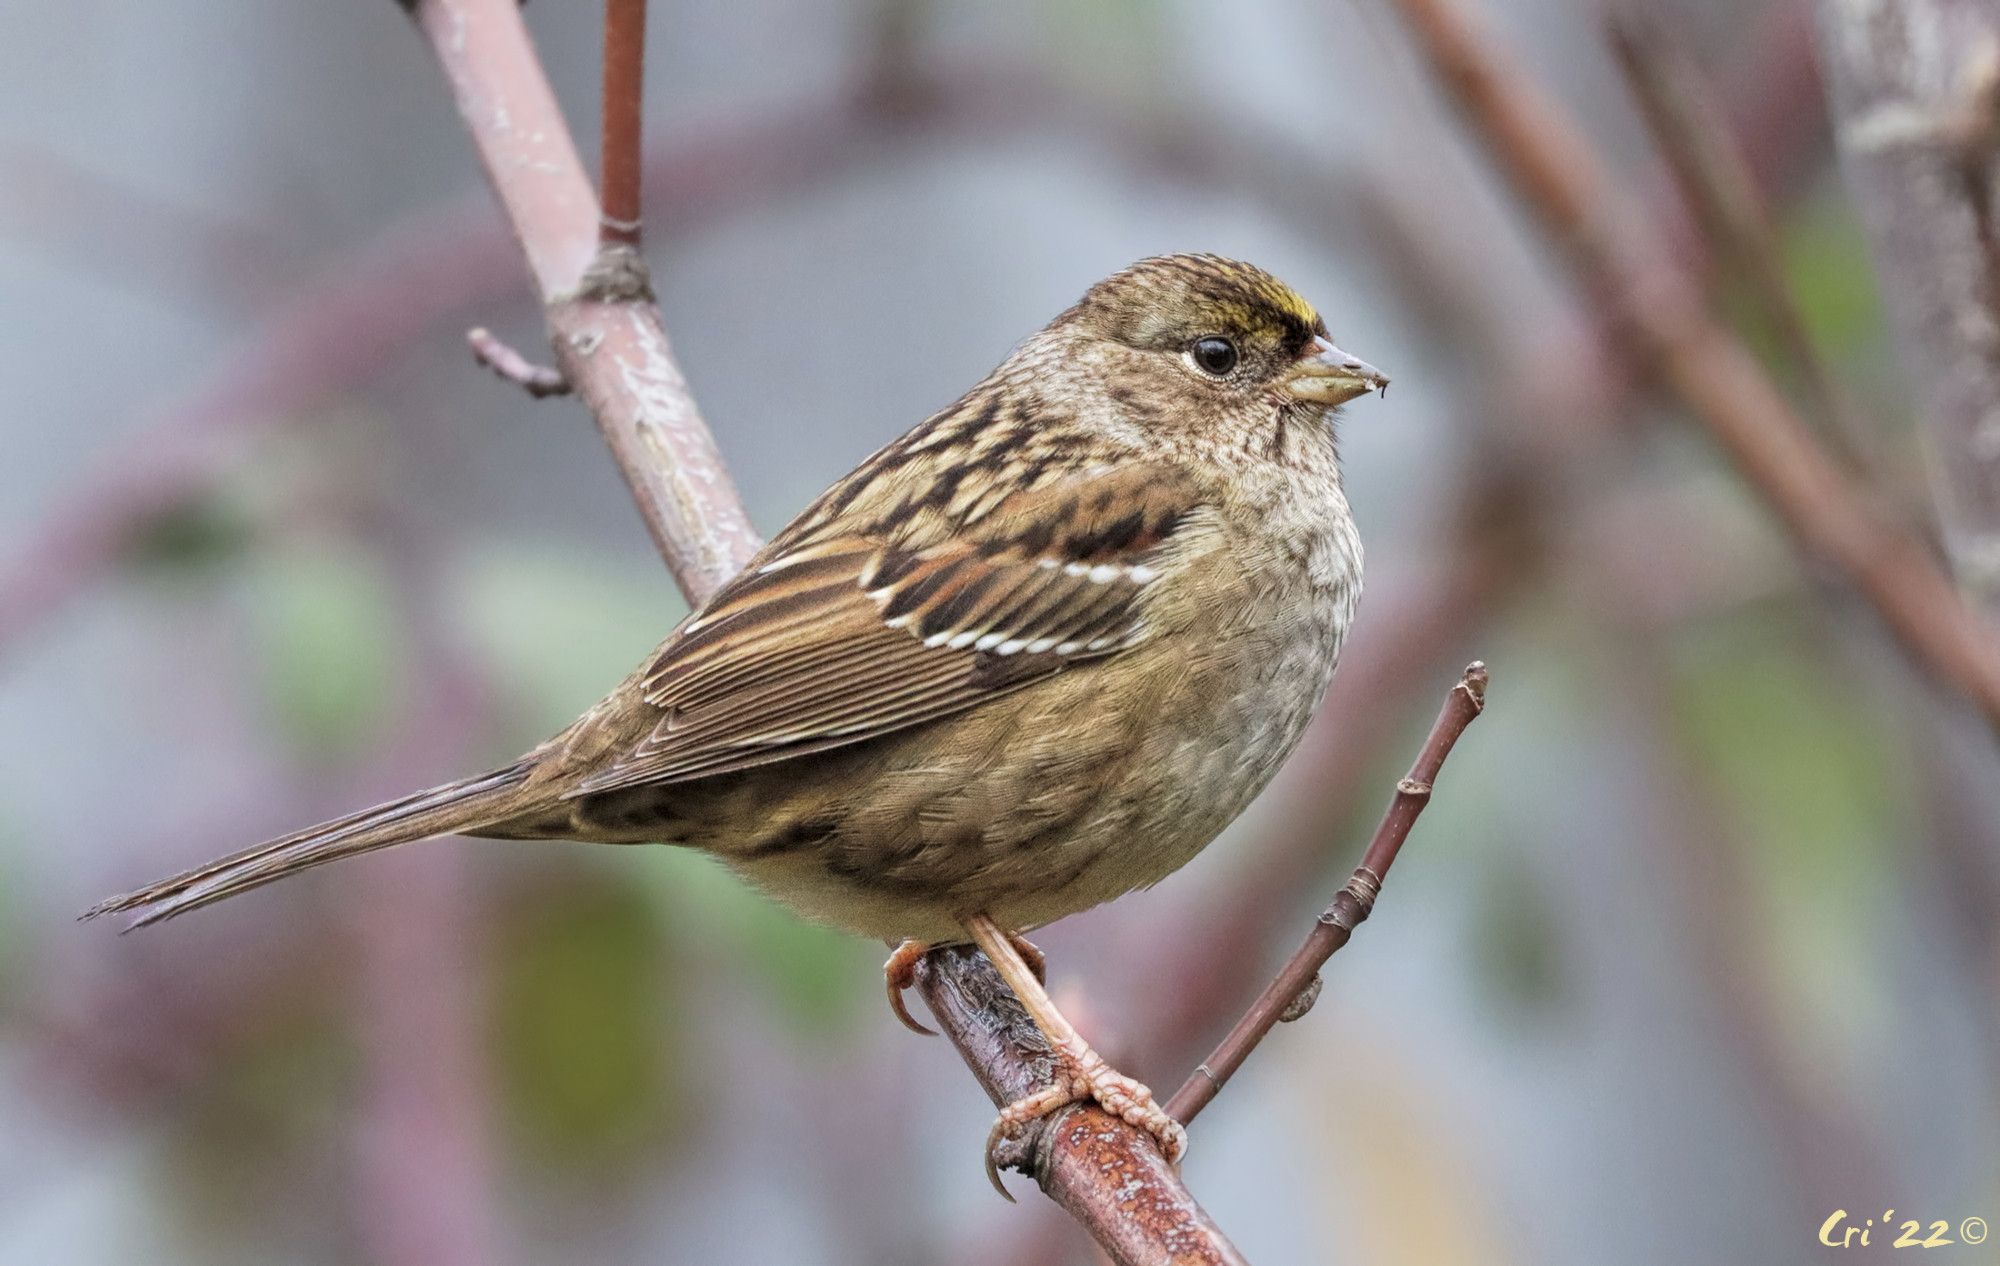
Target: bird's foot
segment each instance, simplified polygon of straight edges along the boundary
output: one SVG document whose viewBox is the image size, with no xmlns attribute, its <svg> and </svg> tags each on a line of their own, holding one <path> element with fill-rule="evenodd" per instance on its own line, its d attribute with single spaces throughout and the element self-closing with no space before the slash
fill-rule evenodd
<svg viewBox="0 0 2000 1266">
<path fill-rule="evenodd" d="M 1169 1162 L 1177 1165 L 1187 1150 L 1186 1128 L 1159 1107 L 1149 1087 L 1113 1069 L 1085 1043 L 1078 1039 L 1055 1050 L 1056 1068 L 1053 1084 L 1002 1109 L 988 1135 L 985 1164 L 990 1182 L 1007 1196 L 999 1177 L 995 1149 L 1004 1140 L 1015 1138 L 1029 1124 L 1075 1102 L 1092 1101 L 1109 1113 L 1153 1136 Z"/>
<path fill-rule="evenodd" d="M 907 1008 L 905 994 L 915 983 L 915 969 L 917 964 L 930 949 L 929 943 L 913 939 L 905 939 L 895 948 L 884 966 L 884 970 L 889 1006 L 896 1017 L 904 1026 L 921 1035 L 936 1036 L 935 1031 L 913 1018 Z"/>
</svg>

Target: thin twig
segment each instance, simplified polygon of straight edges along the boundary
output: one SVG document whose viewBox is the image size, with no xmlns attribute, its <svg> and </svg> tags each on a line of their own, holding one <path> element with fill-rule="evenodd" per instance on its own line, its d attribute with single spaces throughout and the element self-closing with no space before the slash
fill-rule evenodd
<svg viewBox="0 0 2000 1266">
<path fill-rule="evenodd" d="M 568 394 L 571 390 L 570 385 L 560 372 L 554 368 L 535 364 L 483 326 L 467 331 L 467 339 L 477 362 L 493 371 L 496 375 L 521 387 L 532 397 L 539 398 Z"/>
<path fill-rule="evenodd" d="M 1748 283 L 1748 293 L 1804 383 L 1822 437 L 1852 471 L 1861 471 L 1865 433 L 1852 400 L 1817 349 L 1788 278 L 1777 234 L 1766 212 L 1746 157 L 1737 143 L 1715 88 L 1655 13 L 1627 1 L 1612 6 L 1606 22 L 1610 43 L 1657 145 L 1690 212 L 1721 260 Z"/>
<path fill-rule="evenodd" d="M 1658 236 L 1643 229 L 1576 123 L 1456 0 L 1395 0 L 1418 43 L 1469 122 L 1481 132 L 1500 168 L 1587 284 L 1614 310 L 1620 333 L 1643 362 L 1708 429 L 1804 551 L 1828 562 L 1873 606 L 1913 659 L 1980 709 L 1990 725 L 2000 728 L 2000 639 L 1963 601 L 1921 543 L 1881 513 L 1831 460 L 1750 353 L 1708 313 L 1698 286 L 1670 261 Z"/>
<path fill-rule="evenodd" d="M 646 0 L 606 0 L 603 53 L 600 240 L 605 246 L 619 245 L 636 248 L 641 241 L 642 137 Z"/>
<path fill-rule="evenodd" d="M 560 366 L 598 422 L 665 559 L 690 601 L 701 602 L 747 561 L 757 544 L 730 479 L 667 346 L 665 332 L 635 251 L 606 270 L 597 247 L 599 208 L 513 0 L 417 0 L 412 13 L 448 76 L 486 172 L 518 236 L 540 290 Z M 1040 1132 L 1032 1171 L 1052 1196 L 1073 1212 L 1121 1266 L 1242 1261 L 1144 1133 L 1093 1108 L 1068 1112 Z M 1012 1099 L 1048 1076 L 1045 1043 L 1037 1056 L 1038 1033 L 985 959 L 974 953 L 946 951 L 925 963 L 919 979 L 941 1022 L 990 1093 Z M 964 1006 L 939 1002 L 941 991 L 951 991 Z"/>
<path fill-rule="evenodd" d="M 1213 1052 L 1164 1105 L 1167 1112 L 1185 1124 L 1194 1120 L 1276 1024 L 1303 1016 L 1317 994 L 1318 972 L 1328 959 L 1348 942 L 1355 928 L 1369 917 L 1382 885 L 1415 822 L 1428 803 L 1443 763 L 1464 730 L 1483 710 L 1489 675 L 1483 663 L 1473 662 L 1450 692 L 1414 764 L 1399 785 L 1358 867 L 1274 979 Z"/>
</svg>

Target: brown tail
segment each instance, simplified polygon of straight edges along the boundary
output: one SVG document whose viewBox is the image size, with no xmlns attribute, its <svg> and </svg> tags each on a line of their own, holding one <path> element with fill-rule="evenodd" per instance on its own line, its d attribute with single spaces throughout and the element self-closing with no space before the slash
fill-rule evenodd
<svg viewBox="0 0 2000 1266">
<path fill-rule="evenodd" d="M 471 831 L 507 820 L 522 811 L 520 791 L 532 766 L 525 760 L 513 766 L 444 785 L 272 840 L 96 905 L 80 916 L 87 919 L 114 912 L 137 912 L 127 931 L 171 918 L 327 862 L 426 837 Z"/>
</svg>

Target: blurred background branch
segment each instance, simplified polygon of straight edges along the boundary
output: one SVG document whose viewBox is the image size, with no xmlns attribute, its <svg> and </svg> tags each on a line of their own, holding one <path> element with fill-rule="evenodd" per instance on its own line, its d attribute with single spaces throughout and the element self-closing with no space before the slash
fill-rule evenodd
<svg viewBox="0 0 2000 1266">
<path fill-rule="evenodd" d="M 2000 727 L 2000 638 L 1959 599 L 1920 541 L 1907 534 L 1828 458 L 1783 395 L 1737 338 L 1708 314 L 1705 299 L 1634 216 L 1575 122 L 1510 58 L 1499 39 L 1476 23 L 1461 0 L 1397 0 L 1413 35 L 1520 195 L 1596 295 L 1618 316 L 1617 330 L 1710 431 L 1805 549 L 1839 568 L 1920 663 Z"/>
<path fill-rule="evenodd" d="M 1642 110 L 1651 135 L 1705 241 L 1716 246 L 1722 267 L 1740 274 L 1747 281 L 1747 291 L 1802 382 L 1811 405 L 1805 416 L 1817 424 L 1820 438 L 1846 466 L 1850 476 L 1867 472 L 1860 450 L 1867 432 L 1849 395 L 1822 360 L 1791 286 L 1777 233 L 1767 217 L 1747 158 L 1737 146 L 1715 89 L 1655 12 L 1622 1 L 1611 6 L 1607 28 L 1612 48 Z"/>
</svg>

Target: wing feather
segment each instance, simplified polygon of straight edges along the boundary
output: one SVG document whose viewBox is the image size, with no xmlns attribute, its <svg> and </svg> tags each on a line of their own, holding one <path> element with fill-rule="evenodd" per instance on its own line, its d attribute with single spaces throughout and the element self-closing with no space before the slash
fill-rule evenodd
<svg viewBox="0 0 2000 1266">
<path fill-rule="evenodd" d="M 945 717 L 1088 660 L 1114 654 L 1143 640 L 1153 588 L 1186 561 L 1190 525 L 1202 521 L 1202 507 L 1179 477 L 1157 468 L 1123 468 L 1081 476 L 1010 496 L 972 529 L 927 542 L 885 531 L 778 541 L 663 646 L 639 682 L 645 703 L 661 713 L 649 732 L 625 757 L 579 785 L 571 796 L 722 774 L 858 742 Z"/>
</svg>

